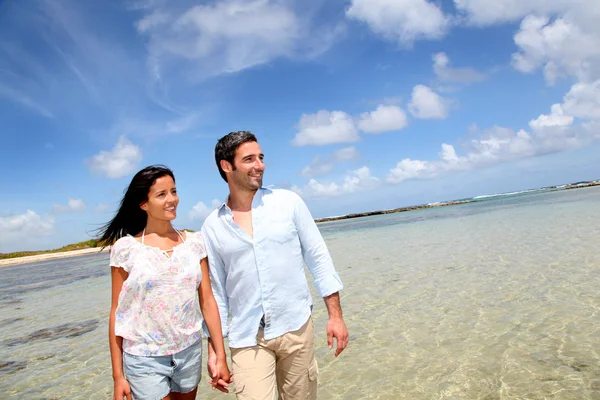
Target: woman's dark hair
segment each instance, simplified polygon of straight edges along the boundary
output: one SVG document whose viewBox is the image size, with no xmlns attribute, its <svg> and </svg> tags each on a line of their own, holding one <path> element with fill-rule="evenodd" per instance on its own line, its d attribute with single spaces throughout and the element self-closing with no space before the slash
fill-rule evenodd
<svg viewBox="0 0 600 400">
<path fill-rule="evenodd" d="M 220 162 L 222 160 L 228 161 L 233 167 L 235 170 L 234 160 L 236 151 L 239 146 L 247 142 L 257 142 L 255 135 L 248 131 L 239 131 L 235 132 L 231 132 L 219 140 L 215 148 L 215 160 L 221 177 L 227 182 L 227 178 L 225 173 L 221 167 Z"/>
<path fill-rule="evenodd" d="M 169 176 L 175 181 L 174 173 L 164 165 L 153 165 L 147 167 L 136 173 L 124 194 L 117 212 L 113 219 L 99 229 L 98 239 L 103 247 L 111 245 L 120 238 L 129 234 L 134 235 L 142 231 L 147 223 L 147 213 L 140 208 L 141 203 L 148 200 L 148 194 L 151 187 L 157 179 L 165 176 Z"/>
</svg>

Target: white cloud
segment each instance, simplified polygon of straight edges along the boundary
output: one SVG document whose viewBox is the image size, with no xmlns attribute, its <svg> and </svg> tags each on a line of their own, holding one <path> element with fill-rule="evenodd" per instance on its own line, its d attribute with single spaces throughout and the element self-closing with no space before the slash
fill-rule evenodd
<svg viewBox="0 0 600 400">
<path fill-rule="evenodd" d="M 398 162 L 396 166 L 390 170 L 388 175 L 385 180 L 390 183 L 400 183 L 406 180 L 422 178 L 431 178 L 437 173 L 435 165 L 427 161 L 414 160 L 407 158 Z"/>
<path fill-rule="evenodd" d="M 119 179 L 135 171 L 138 167 L 142 159 L 142 153 L 138 145 L 134 145 L 122 135 L 111 151 L 101 151 L 96 155 L 87 161 L 89 167 L 92 172 L 100 174 L 112 179 Z"/>
<path fill-rule="evenodd" d="M 584 31 L 577 25 L 561 17 L 552 22 L 548 17 L 532 16 L 523 19 L 519 30 L 514 37 L 515 43 L 521 50 L 513 55 L 513 66 L 521 72 L 530 73 L 543 66 L 545 78 L 548 83 L 553 84 L 562 76 L 574 76 L 581 80 L 586 80 L 598 75 L 600 58 L 600 30 L 592 34 Z"/>
<path fill-rule="evenodd" d="M 311 163 L 301 171 L 301 175 L 308 177 L 313 177 L 327 174 L 333 170 L 335 164 L 354 160 L 360 157 L 360 154 L 353 145 L 338 150 L 326 157 L 319 155 L 315 156 Z"/>
<path fill-rule="evenodd" d="M 341 189 L 344 194 L 351 193 L 367 189 L 373 188 L 379 184 L 379 178 L 373 177 L 369 168 L 365 166 L 353 171 L 345 177 Z"/>
<path fill-rule="evenodd" d="M 381 133 L 383 132 L 400 130 L 408 125 L 408 120 L 406 114 L 403 109 L 395 105 L 379 105 L 374 111 L 361 114 L 358 126 L 360 130 L 366 133 Z"/>
<path fill-rule="evenodd" d="M 481 81 L 481 80 L 485 79 L 485 75 L 472 68 L 465 67 L 461 68 L 454 68 L 450 66 L 450 61 L 447 55 L 443 52 L 440 52 L 433 55 L 433 66 L 434 72 L 439 80 L 445 82 L 468 83 Z"/>
<path fill-rule="evenodd" d="M 437 39 L 442 37 L 449 26 L 449 21 L 440 8 L 432 2 L 424 0 L 352 0 L 351 6 L 346 13 L 346 17 L 367 23 L 373 32 L 380 35 L 389 40 L 396 41 L 402 45 L 410 45 L 417 39 Z"/>
<path fill-rule="evenodd" d="M 591 141 L 600 137 L 595 129 L 600 122 L 600 80 L 590 83 L 575 83 L 564 97 L 562 104 L 556 104 L 552 105 L 550 114 L 543 114 L 529 123 L 537 143 L 537 152 L 555 152 L 587 145 Z M 577 125 L 578 120 L 582 122 Z"/>
<path fill-rule="evenodd" d="M 568 0 L 532 0 L 528 1 L 510 0 L 454 0 L 455 5 L 459 11 L 465 14 L 468 22 L 476 25 L 483 26 L 501 23 L 521 21 L 521 25 L 513 40 L 520 50 L 513 55 L 513 64 L 516 69 L 523 72 L 531 72 L 542 67 L 547 81 L 552 84 L 562 76 L 574 76 L 583 81 L 594 80 L 600 78 L 600 17 L 600 2 L 593 0 L 572 1 Z"/>
<path fill-rule="evenodd" d="M 515 21 L 520 19 L 530 14 L 548 14 L 553 15 L 568 12 L 571 8 L 580 7 L 583 9 L 587 8 L 588 12 L 598 7 L 594 0 L 584 0 L 577 2 L 570 0 L 530 0 L 526 1 L 514 0 L 453 0 L 457 9 L 467 14 L 469 21 L 473 24 L 482 26 Z"/>
<path fill-rule="evenodd" d="M 331 111 L 322 110 L 314 114 L 303 114 L 297 126 L 298 132 L 292 142 L 294 146 L 323 145 L 354 142 L 359 140 L 359 133 L 351 116 L 341 111 Z"/>
<path fill-rule="evenodd" d="M 294 191 L 304 196 L 316 198 L 327 198 L 350 194 L 365 190 L 372 189 L 380 184 L 380 180 L 372 175 L 368 167 L 364 166 L 350 172 L 346 175 L 341 183 L 331 182 L 321 183 L 314 179 L 310 179 L 306 186 L 302 189 L 295 187 Z"/>
<path fill-rule="evenodd" d="M 568 93 L 565 95 L 563 107 L 566 113 L 578 118 L 589 119 L 595 119 L 600 120 L 600 79 L 590 83 L 578 83 L 572 86 Z"/>
<path fill-rule="evenodd" d="M 413 89 L 411 101 L 408 106 L 410 112 L 416 117 L 422 119 L 443 119 L 447 117 L 449 113 L 450 103 L 449 101 L 433 91 L 432 89 L 424 85 L 416 85 Z"/>
<path fill-rule="evenodd" d="M 340 33 L 340 26 L 317 26 L 310 19 L 311 12 L 301 12 L 294 9 L 295 5 L 290 2 L 271 0 L 224 0 L 224 1 L 195 5 L 186 9 L 169 8 L 158 5 L 145 7 L 145 14 L 137 23 L 138 32 L 149 37 L 149 62 L 152 73 L 161 80 L 163 76 L 173 76 L 168 71 L 174 68 L 183 70 L 199 79 L 220 74 L 235 72 L 270 62 L 278 58 L 311 58 L 327 50 Z"/>
<path fill-rule="evenodd" d="M 191 220 L 204 220 L 211 212 L 223 203 L 217 199 L 213 199 L 211 203 L 211 207 L 208 206 L 200 200 L 196 205 L 193 206 L 188 215 Z"/>
<path fill-rule="evenodd" d="M 534 130 L 538 130 L 543 129 L 549 127 L 562 127 L 571 125 L 575 119 L 569 115 L 565 115 L 563 111 L 562 105 L 558 104 L 554 104 L 551 108 L 551 114 L 547 115 L 543 114 L 538 117 L 537 119 L 530 121 L 529 126 Z"/>
<path fill-rule="evenodd" d="M 53 213 L 58 214 L 78 212 L 83 212 L 86 208 L 86 203 L 81 199 L 74 199 L 69 197 L 66 205 L 60 204 L 53 204 Z"/>
<path fill-rule="evenodd" d="M 334 182 L 324 183 L 326 184 L 320 183 L 314 179 L 310 179 L 306 187 L 302 190 L 300 192 L 305 195 L 312 197 L 333 197 L 341 195 L 340 187 Z"/>
<path fill-rule="evenodd" d="M 103 203 L 99 203 L 95 209 L 94 210 L 95 213 L 101 213 L 107 210 L 108 210 L 109 206 L 108 205 Z"/>
<path fill-rule="evenodd" d="M 495 126 L 484 131 L 479 138 L 471 140 L 466 146 L 468 152 L 466 156 L 467 163 L 466 167 L 471 168 L 479 166 L 483 166 L 529 156 L 536 154 L 535 147 L 535 143 L 531 135 L 523 130 L 515 131 L 509 128 Z"/>
<path fill-rule="evenodd" d="M 54 231 L 54 219 L 51 217 L 43 217 L 28 209 L 25 213 L 21 214 L 4 217 L 0 217 L 0 241 L 3 246 L 12 246 L 18 245 L 24 247 L 30 242 L 37 237 L 51 235 Z M 3 247 L 2 247 L 2 251 L 8 251 Z"/>
</svg>

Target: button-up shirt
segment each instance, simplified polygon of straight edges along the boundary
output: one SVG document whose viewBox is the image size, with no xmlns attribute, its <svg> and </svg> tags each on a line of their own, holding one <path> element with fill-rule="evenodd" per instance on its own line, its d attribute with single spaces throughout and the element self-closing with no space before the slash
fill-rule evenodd
<svg viewBox="0 0 600 400">
<path fill-rule="evenodd" d="M 264 315 L 264 339 L 271 339 L 301 328 L 311 314 L 312 301 L 304 268 L 304 262 L 314 277 L 314 283 L 320 295 L 325 297 L 341 290 L 343 286 L 341 280 L 334 267 L 324 241 L 306 205 L 297 194 L 289 190 L 260 188 L 255 194 L 252 205 L 252 217 L 253 237 L 245 231 L 234 221 L 232 210 L 224 203 L 208 216 L 202 228 L 208 258 L 211 281 L 214 295 L 219 307 L 224 337 L 228 337 L 230 347 L 235 348 L 247 347 L 257 345 L 256 337 L 260 322 Z M 228 326 L 228 314 L 231 310 L 231 324 Z"/>
</svg>

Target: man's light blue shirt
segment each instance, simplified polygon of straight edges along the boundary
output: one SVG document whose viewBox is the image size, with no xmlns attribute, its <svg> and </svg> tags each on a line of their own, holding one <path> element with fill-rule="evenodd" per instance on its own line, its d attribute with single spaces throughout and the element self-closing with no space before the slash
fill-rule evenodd
<svg viewBox="0 0 600 400">
<path fill-rule="evenodd" d="M 207 250 L 212 287 L 219 309 L 224 337 L 229 337 L 229 345 L 232 349 L 257 345 L 256 337 L 261 319 L 264 315 L 264 337 L 268 340 L 301 328 L 310 316 L 312 301 L 304 269 L 305 262 L 313 276 L 315 285 L 320 295 L 325 297 L 341 290 L 343 286 L 323 239 L 306 205 L 297 194 L 289 190 L 260 188 L 255 194 L 252 205 L 253 238 L 234 221 L 231 209 L 224 203 L 210 214 L 202 228 Z M 231 323 L 228 327 L 228 313 L 231 309 Z"/>
</svg>

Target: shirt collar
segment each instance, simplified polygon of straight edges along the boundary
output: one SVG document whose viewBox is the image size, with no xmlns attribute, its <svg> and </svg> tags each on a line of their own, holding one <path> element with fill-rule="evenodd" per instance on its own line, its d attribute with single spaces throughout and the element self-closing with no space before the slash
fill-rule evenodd
<svg viewBox="0 0 600 400">
<path fill-rule="evenodd" d="M 270 186 L 266 187 L 262 187 L 258 189 L 254 197 L 253 202 L 253 208 L 257 203 L 264 195 L 264 194 L 272 192 L 272 187 L 274 186 Z M 229 207 L 227 205 L 229 199 L 229 195 L 227 195 L 227 196 L 220 206 L 217 209 L 219 210 L 219 214 L 225 210 L 225 209 L 229 210 Z"/>
</svg>

